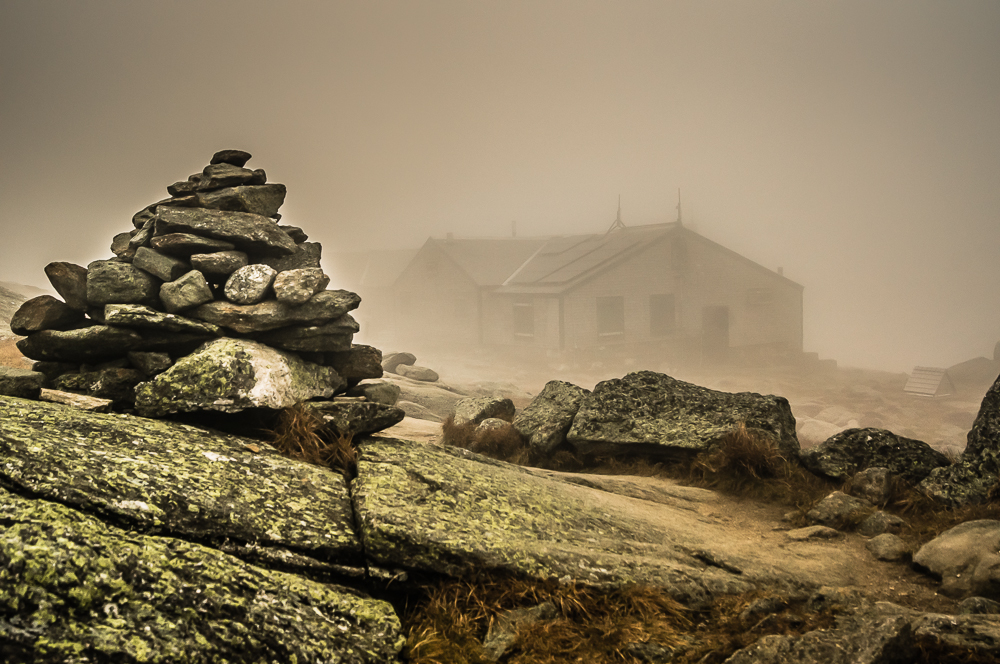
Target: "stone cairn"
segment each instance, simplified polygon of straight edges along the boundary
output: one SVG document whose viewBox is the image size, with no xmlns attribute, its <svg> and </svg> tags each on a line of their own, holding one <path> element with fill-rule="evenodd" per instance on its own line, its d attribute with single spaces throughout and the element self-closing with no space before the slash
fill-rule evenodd
<svg viewBox="0 0 1000 664">
<path fill-rule="evenodd" d="M 44 271 L 63 300 L 46 295 L 27 301 L 11 320 L 11 329 L 25 338 L 16 345 L 54 389 L 113 400 L 119 406 L 152 416 L 181 411 L 210 410 L 233 412 L 252 407 L 280 408 L 309 399 L 328 399 L 382 373 L 380 350 L 351 342 L 359 327 L 349 313 L 360 305 L 360 296 L 345 290 L 326 290 L 330 280 L 320 267 L 321 248 L 298 227 L 278 224 L 286 186 L 267 182 L 265 171 L 244 168 L 251 155 L 237 149 L 217 152 L 204 170 L 166 188 L 171 197 L 149 205 L 132 217 L 133 230 L 116 235 L 110 243 L 114 258 L 92 262 L 86 267 L 54 261 Z"/>
</svg>

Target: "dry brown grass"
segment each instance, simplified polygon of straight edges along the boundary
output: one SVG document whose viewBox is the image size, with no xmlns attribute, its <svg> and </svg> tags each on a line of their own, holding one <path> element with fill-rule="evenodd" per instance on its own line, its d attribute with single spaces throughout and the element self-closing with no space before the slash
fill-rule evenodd
<svg viewBox="0 0 1000 664">
<path fill-rule="evenodd" d="M 302 404 L 296 404 L 279 412 L 274 428 L 270 432 L 272 445 L 286 456 L 313 464 L 340 470 L 349 478 L 356 476 L 357 462 L 357 454 L 350 436 L 345 436 L 325 424 L 321 417 L 309 406 Z"/>
<path fill-rule="evenodd" d="M 15 339 L 2 339 L 0 342 L 0 366 L 4 366 L 22 369 L 27 369 L 31 367 L 32 361 L 24 356 L 17 348 Z"/>
<path fill-rule="evenodd" d="M 466 449 L 496 459 L 522 465 L 530 465 L 535 459 L 520 433 L 510 424 L 499 428 L 480 430 L 474 423 L 456 424 L 453 415 L 449 415 L 442 424 L 442 437 L 445 444 Z"/>
<path fill-rule="evenodd" d="M 983 519 L 1000 520 L 1000 483 L 991 491 L 988 502 L 956 508 L 949 508 L 935 501 L 915 488 L 900 482 L 894 488 L 894 492 L 885 509 L 902 517 L 906 523 L 901 535 L 914 551 L 947 530 L 964 522 Z"/>
</svg>

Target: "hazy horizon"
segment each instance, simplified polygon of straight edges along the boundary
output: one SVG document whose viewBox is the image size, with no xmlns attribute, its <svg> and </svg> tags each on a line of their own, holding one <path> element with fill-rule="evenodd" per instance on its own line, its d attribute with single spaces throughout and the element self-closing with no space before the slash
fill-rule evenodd
<svg viewBox="0 0 1000 664">
<path fill-rule="evenodd" d="M 946 366 L 992 352 L 1000 336 L 1000 259 L 1000 3 L 986 1 L 700 2 L 290 2 L 136 3 L 123 0 L 67 3 L 0 0 L 0 221 L 3 229 L 0 280 L 48 287 L 42 268 L 56 259 L 82 264 L 109 256 L 111 236 L 131 229 L 131 214 L 166 195 L 166 186 L 202 169 L 216 149 L 239 148 L 254 154 L 250 165 L 289 187 L 282 221 L 303 227 L 330 257 L 339 252 L 417 247 L 429 236 L 507 236 L 516 221 L 518 236 L 602 232 L 613 222 L 620 195 L 623 219 L 629 226 L 675 220 L 678 188 L 682 192 L 684 221 L 697 232 L 805 286 L 805 348 L 845 365 L 903 371 L 918 365 Z"/>
</svg>

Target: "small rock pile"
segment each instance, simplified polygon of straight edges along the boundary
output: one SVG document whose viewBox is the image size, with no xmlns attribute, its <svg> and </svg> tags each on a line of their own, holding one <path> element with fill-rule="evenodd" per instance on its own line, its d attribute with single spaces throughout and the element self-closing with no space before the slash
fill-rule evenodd
<svg viewBox="0 0 1000 664">
<path fill-rule="evenodd" d="M 360 296 L 344 290 L 326 290 L 330 280 L 320 267 L 321 248 L 298 227 L 278 224 L 286 186 L 268 182 L 264 170 L 244 167 L 252 155 L 238 150 L 216 152 L 204 170 L 166 188 L 170 197 L 147 206 L 132 217 L 133 230 L 115 235 L 110 246 L 115 257 L 90 263 L 87 267 L 57 261 L 45 267 L 46 275 L 63 300 L 47 295 L 28 300 L 10 320 L 13 333 L 25 336 L 17 345 L 56 389 L 93 395 L 135 406 L 141 414 L 155 415 L 186 410 L 211 409 L 232 412 L 255 406 L 282 407 L 310 398 L 329 398 L 366 379 L 382 376 L 380 350 L 351 342 L 359 327 L 349 313 L 360 305 Z M 212 370 L 205 369 L 206 353 Z"/>
</svg>

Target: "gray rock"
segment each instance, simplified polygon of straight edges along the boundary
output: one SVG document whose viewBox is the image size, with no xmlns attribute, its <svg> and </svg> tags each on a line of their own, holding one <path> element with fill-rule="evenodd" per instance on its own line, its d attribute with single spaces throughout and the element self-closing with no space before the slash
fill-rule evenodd
<svg viewBox="0 0 1000 664">
<path fill-rule="evenodd" d="M 563 443 L 582 401 L 589 391 L 567 382 L 559 381 L 550 381 L 525 409 L 514 418 L 513 425 L 524 438 L 528 440 L 531 448 L 546 455 Z"/>
<path fill-rule="evenodd" d="M 369 383 L 361 383 L 347 390 L 347 396 L 359 396 L 363 397 L 370 402 L 393 406 L 398 402 L 401 391 L 399 387 L 390 383 L 382 381 L 376 381 Z M 345 379 L 347 377 L 341 374 Z"/>
<path fill-rule="evenodd" d="M 406 352 L 393 352 L 384 355 L 381 364 L 384 371 L 391 373 L 395 373 L 398 366 L 403 365 L 407 365 L 411 366 L 415 364 L 417 358 L 413 354 Z"/>
<path fill-rule="evenodd" d="M 403 410 L 407 417 L 433 422 L 443 422 L 444 418 L 422 404 L 406 400 L 397 400 L 396 406 Z"/>
<path fill-rule="evenodd" d="M 354 437 L 378 432 L 398 424 L 405 416 L 405 412 L 398 408 L 378 403 L 349 400 L 343 401 L 312 401 L 308 405 L 318 412 L 326 423 L 342 435 Z"/>
<path fill-rule="evenodd" d="M 319 243 L 304 242 L 296 245 L 294 249 L 290 255 L 281 257 L 263 256 L 258 259 L 259 262 L 269 265 L 279 272 L 297 269 L 320 268 L 322 248 Z"/>
<path fill-rule="evenodd" d="M 435 382 L 439 380 L 439 376 L 436 372 L 429 368 L 415 365 L 401 365 L 396 368 L 398 374 L 407 378 L 424 382 Z"/>
<path fill-rule="evenodd" d="M 252 341 L 224 338 L 206 343 L 195 352 L 178 360 L 172 367 L 149 382 L 140 384 L 136 390 L 136 408 L 141 415 L 157 417 L 169 413 L 209 410 L 233 413 L 256 407 L 280 409 L 317 397 L 329 398 L 346 385 L 333 369 L 305 362 L 294 356 Z"/>
<path fill-rule="evenodd" d="M 133 215 L 132 220 L 133 224 L 136 229 L 140 229 L 144 227 L 148 221 L 155 218 L 155 214 L 156 204 L 151 204 Z"/>
<path fill-rule="evenodd" d="M 274 281 L 273 288 L 278 301 L 292 305 L 302 304 L 307 301 L 315 294 L 324 290 L 330 282 L 329 278 L 320 268 L 305 268 L 301 269 L 291 270 L 278 273 Z"/>
<path fill-rule="evenodd" d="M 199 206 L 210 209 L 251 213 L 267 217 L 274 217 L 283 203 L 286 195 L 286 187 L 282 184 L 265 184 L 254 186 L 241 186 L 229 187 L 207 192 L 198 192 L 197 197 Z"/>
<path fill-rule="evenodd" d="M 814 523 L 838 529 L 850 529 L 874 511 L 874 507 L 868 501 L 845 494 L 839 491 L 834 491 L 807 512 L 807 518 Z"/>
<path fill-rule="evenodd" d="M 279 225 L 279 227 L 289 235 L 297 244 L 305 242 L 308 240 L 308 235 L 300 228 L 296 226 L 284 225 Z"/>
<path fill-rule="evenodd" d="M 921 547 L 913 557 L 913 562 L 941 579 L 940 593 L 953 598 L 963 598 L 971 596 L 978 596 L 996 600 L 1000 599 L 1000 531 L 1000 521 L 990 520 L 977 520 L 963 523 L 948 530 Z"/>
<path fill-rule="evenodd" d="M 11 318 L 9 323 L 11 331 L 16 335 L 25 336 L 33 332 L 49 329 L 65 329 L 73 326 L 83 321 L 85 317 L 82 312 L 49 295 L 42 295 L 26 301 L 21 305 Z"/>
<path fill-rule="evenodd" d="M 110 304 L 105 306 L 105 318 L 108 324 L 123 327 L 155 330 L 170 333 L 201 335 L 212 337 L 222 336 L 222 330 L 217 326 L 184 317 L 176 314 L 164 313 L 139 305 L 128 305 Z"/>
<path fill-rule="evenodd" d="M 87 304 L 93 307 L 102 307 L 108 303 L 157 305 L 161 280 L 139 269 L 131 264 L 111 261 L 96 261 L 89 264 L 87 270 Z"/>
<path fill-rule="evenodd" d="M 543 620 L 551 620 L 557 617 L 558 611 L 550 601 L 532 607 L 510 610 L 502 613 L 491 623 L 483 644 L 486 657 L 491 661 L 496 662 L 516 641 L 519 630 Z"/>
<path fill-rule="evenodd" d="M 956 608 L 956 614 L 965 615 L 1000 614 L 1000 602 L 980 597 L 970 597 L 961 601 Z"/>
<path fill-rule="evenodd" d="M 36 360 L 80 363 L 98 361 L 122 356 L 129 351 L 138 349 L 142 342 L 142 337 L 134 331 L 103 325 L 96 325 L 89 327 L 67 331 L 47 330 L 34 333 L 17 342 L 17 347 L 26 357 Z"/>
<path fill-rule="evenodd" d="M 126 406 L 134 403 L 134 387 L 145 379 L 145 375 L 137 369 L 117 368 L 110 368 L 97 371 L 90 371 L 63 375 L 53 380 L 53 387 L 58 390 L 83 394 L 101 399 L 108 399 L 119 405 Z"/>
<path fill-rule="evenodd" d="M 866 547 L 876 559 L 884 561 L 898 561 L 904 559 L 909 552 L 908 546 L 901 538 L 894 534 L 889 533 L 885 533 L 876 536 L 870 539 L 866 543 Z"/>
<path fill-rule="evenodd" d="M 834 539 L 842 536 L 841 532 L 831 527 L 820 525 L 815 525 L 786 531 L 786 535 L 790 540 L 799 541 Z"/>
<path fill-rule="evenodd" d="M 146 220 L 142 227 L 135 231 L 129 241 L 126 250 L 126 257 L 129 263 L 139 247 L 148 246 L 153 234 L 154 224 L 153 220 Z"/>
<path fill-rule="evenodd" d="M 788 401 L 782 397 L 749 393 L 723 393 L 680 381 L 663 374 L 643 371 L 599 383 L 591 394 L 584 399 L 567 435 L 568 442 L 580 452 L 587 454 L 624 454 L 631 450 L 643 454 L 691 454 L 708 450 L 718 441 L 744 424 L 772 435 L 781 454 L 790 460 L 798 456 L 799 446 L 795 433 L 795 423 Z"/>
<path fill-rule="evenodd" d="M 872 537 L 888 533 L 896 535 L 900 534 L 906 524 L 903 519 L 895 515 L 879 510 L 864 519 L 857 527 L 856 531 L 861 535 L 868 537 Z"/>
<path fill-rule="evenodd" d="M 153 237 L 150 242 L 150 247 L 163 254 L 184 258 L 189 258 L 195 254 L 207 254 L 217 252 L 233 251 L 236 246 L 230 242 L 203 237 L 187 233 L 171 233 L 164 235 Z"/>
<path fill-rule="evenodd" d="M 167 187 L 168 194 L 175 197 L 186 196 L 194 194 L 198 183 L 201 177 L 201 173 L 190 175 L 187 180 L 179 181 Z"/>
<path fill-rule="evenodd" d="M 259 303 L 270 293 L 272 284 L 277 273 L 273 268 L 260 264 L 253 264 L 240 268 L 231 275 L 225 285 L 225 296 L 231 302 L 241 305 L 250 305 Z"/>
<path fill-rule="evenodd" d="M 130 365 L 141 372 L 147 377 L 152 377 L 168 369 L 174 362 L 167 353 L 157 352 L 146 352 L 134 351 L 127 354 Z"/>
<path fill-rule="evenodd" d="M 461 425 L 471 423 L 477 425 L 485 419 L 490 418 L 497 418 L 510 421 L 514 418 L 515 410 L 513 402 L 509 398 L 489 397 L 473 397 L 459 400 L 455 405 L 454 424 Z"/>
<path fill-rule="evenodd" d="M 60 295 L 68 306 L 84 312 L 88 308 L 87 297 L 87 269 L 81 266 L 66 262 L 51 262 L 44 269 L 45 273 L 54 290 Z"/>
<path fill-rule="evenodd" d="M 156 211 L 155 235 L 164 235 L 172 233 L 188 233 L 231 242 L 242 251 L 263 256 L 287 256 L 297 253 L 298 247 L 288 235 L 281 231 L 273 220 L 263 216 L 247 213 L 210 210 L 198 208 L 182 208 L 160 207 Z"/>
<path fill-rule="evenodd" d="M 234 272 L 248 264 L 248 257 L 245 252 L 237 251 L 223 251 L 203 254 L 195 254 L 191 256 L 191 264 L 194 269 L 199 271 L 208 278 L 217 282 L 226 280 Z"/>
<path fill-rule="evenodd" d="M 174 314 L 213 301 L 213 295 L 208 283 L 203 274 L 197 270 L 192 270 L 172 281 L 161 285 L 159 296 L 162 303 L 167 312 Z"/>
<path fill-rule="evenodd" d="M 110 247 L 111 252 L 120 259 L 130 262 L 134 256 L 135 250 L 129 245 L 134 234 L 130 232 L 124 232 L 115 235 L 112 239 Z"/>
<path fill-rule="evenodd" d="M 186 313 L 191 317 L 225 327 L 242 334 L 261 332 L 298 324 L 312 325 L 321 324 L 344 315 L 357 308 L 361 300 L 356 294 L 347 291 L 337 290 L 318 293 L 305 304 L 292 307 L 276 301 L 267 301 L 253 305 L 238 305 L 227 302 L 217 301 L 205 304 Z"/>
<path fill-rule="evenodd" d="M 949 459 L 922 441 L 901 437 L 885 429 L 866 428 L 862 429 L 847 429 L 815 447 L 801 451 L 800 460 L 812 472 L 832 479 L 845 481 L 860 471 L 870 467 L 885 467 L 893 474 L 912 484 L 920 483 L 934 468 L 950 465 Z"/>
<path fill-rule="evenodd" d="M 165 282 L 173 281 L 191 270 L 190 266 L 184 261 L 178 258 L 166 255 L 148 247 L 139 247 L 136 252 L 131 265 L 152 275 Z"/>
<path fill-rule="evenodd" d="M 347 351 L 351 348 L 353 335 L 358 329 L 358 324 L 348 313 L 331 321 L 318 325 L 295 325 L 253 335 L 255 339 L 271 346 L 287 350 L 312 352 Z"/>
<path fill-rule="evenodd" d="M 224 163 L 211 164 L 205 168 L 195 188 L 198 192 L 249 184 L 255 184 L 260 178 L 254 171 L 222 162 Z"/>
<path fill-rule="evenodd" d="M 383 377 L 383 369 L 381 365 L 382 355 L 380 350 L 369 345 L 359 344 L 353 344 L 350 349 L 344 351 L 325 353 L 322 364 L 333 367 L 350 385 L 354 385 L 365 379 L 375 379 Z"/>
<path fill-rule="evenodd" d="M 37 399 L 47 380 L 47 376 L 40 372 L 3 366 L 0 366 L 0 395 L 28 399 Z"/>
<path fill-rule="evenodd" d="M 238 167 L 243 167 L 251 159 L 252 155 L 245 151 L 233 149 L 227 149 L 216 152 L 210 160 L 210 164 L 219 164 L 223 163 L 232 165 Z"/>
<path fill-rule="evenodd" d="M 845 490 L 849 494 L 866 500 L 874 505 L 885 505 L 891 496 L 892 490 L 891 480 L 893 475 L 887 468 L 879 467 L 869 467 L 854 475 L 850 480 Z"/>
</svg>

